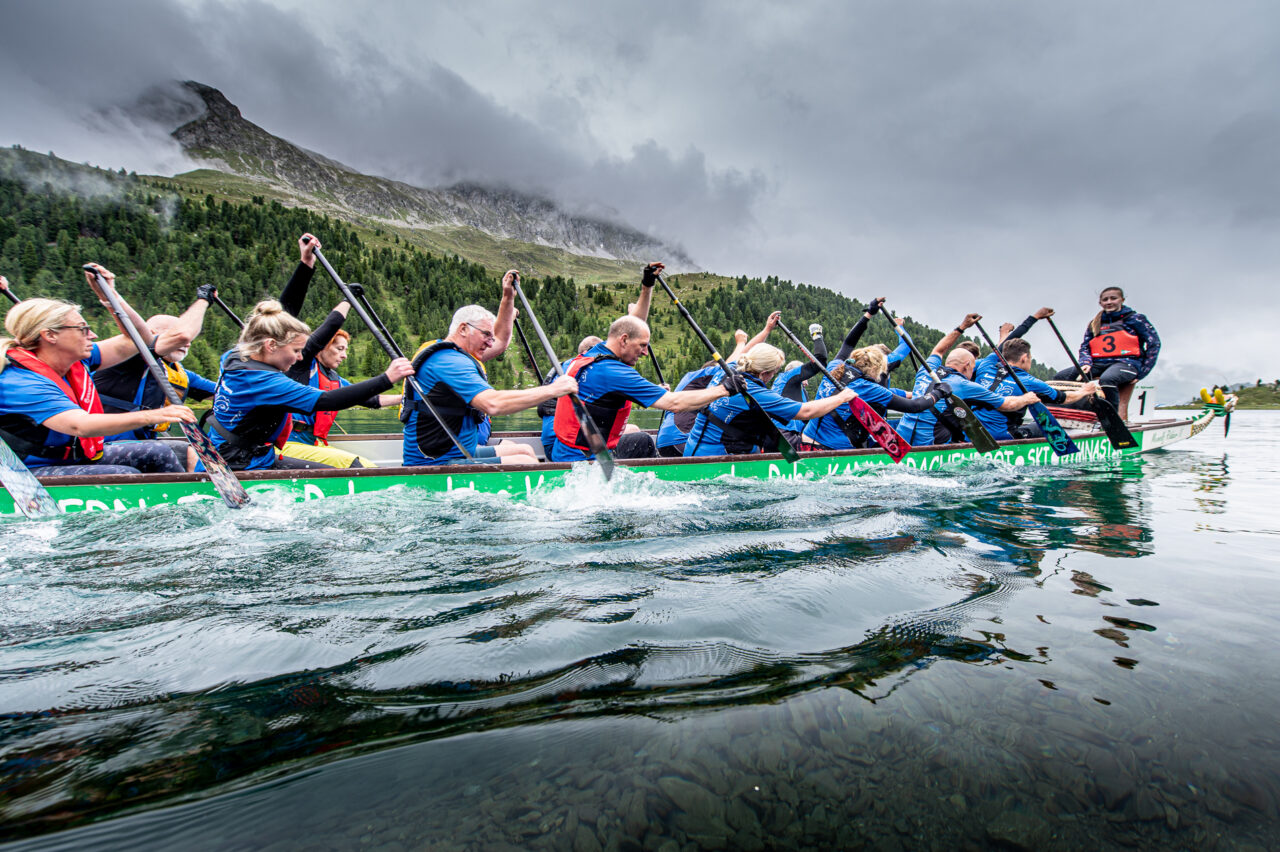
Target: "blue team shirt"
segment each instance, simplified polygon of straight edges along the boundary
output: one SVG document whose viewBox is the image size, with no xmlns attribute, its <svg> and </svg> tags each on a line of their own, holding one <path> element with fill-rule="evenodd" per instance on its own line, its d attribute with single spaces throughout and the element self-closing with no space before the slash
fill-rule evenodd
<svg viewBox="0 0 1280 852">
<path fill-rule="evenodd" d="M 684 456 L 715 456 L 729 454 L 722 443 L 723 427 L 706 417 L 706 412 L 710 412 L 723 421 L 731 424 L 734 419 L 751 408 L 745 397 L 738 394 L 713 401 L 706 411 L 699 415 L 690 431 L 684 450 Z M 785 422 L 794 419 L 803 403 L 788 399 L 748 377 L 751 395 L 765 412 L 771 415 L 775 421 Z"/>
<path fill-rule="evenodd" d="M 20 414 L 29 418 L 36 424 L 69 410 L 83 410 L 50 380 L 28 369 L 9 363 L 0 374 L 0 412 L 7 414 Z M 50 429 L 46 442 L 47 446 L 59 448 L 67 447 L 76 437 Z M 32 468 L 71 463 L 57 458 L 47 458 L 39 456 L 25 456 L 24 462 L 28 468 Z M 98 344 L 94 343 L 90 357 L 82 360 L 82 364 L 90 371 L 97 369 L 101 363 L 101 354 Z"/>
<path fill-rule="evenodd" d="M 210 395 L 214 394 L 216 390 L 216 383 L 188 369 L 186 373 L 188 378 L 188 386 L 183 395 L 184 403 L 191 390 L 198 390 Z M 141 427 L 140 429 L 132 430 L 114 435 L 108 436 L 104 439 L 109 443 L 119 441 L 140 440 L 139 432 L 146 433 L 148 429 L 153 431 L 153 427 Z M 149 380 L 150 374 L 149 369 L 145 375 Z M 183 390 L 175 387 L 175 390 Z"/>
<path fill-rule="evenodd" d="M 608 395 L 620 396 L 644 407 L 650 407 L 668 392 L 664 389 L 642 377 L 636 369 L 620 361 L 612 359 L 593 363 L 578 373 L 579 395 L 584 403 L 593 403 Z M 552 460 L 558 462 L 573 462 L 590 458 L 591 454 L 566 445 L 557 438 L 552 446 Z M 613 355 L 605 340 L 584 353 L 591 356 Z"/>
<path fill-rule="evenodd" d="M 997 440 L 1009 437 L 1006 417 L 997 410 L 1006 398 L 958 375 L 943 377 L 955 396 L 969 403 L 975 414 Z M 945 411 L 946 401 L 941 401 L 935 406 L 922 412 L 905 414 L 898 422 L 896 429 L 910 444 L 933 444 L 938 411 Z M 926 360 L 926 367 L 917 371 L 913 393 L 918 396 L 926 393 L 932 381 L 929 370 L 942 368 L 942 358 L 932 353 Z M 998 417 L 1000 424 L 994 423 Z"/>
<path fill-rule="evenodd" d="M 687 433 L 682 431 L 676 423 L 675 412 L 664 412 L 656 438 L 656 446 L 659 448 L 682 445 L 687 440 Z M 686 373 L 677 385 L 674 391 L 681 391 L 686 389 L 690 383 L 699 378 L 710 376 L 723 375 L 717 363 Z M 713 383 L 709 387 L 719 383 Z"/>
<path fill-rule="evenodd" d="M 290 412 L 303 413 L 312 411 L 323 392 L 316 388 L 298 383 L 279 370 L 226 370 L 225 366 L 233 351 L 224 354 L 222 361 L 224 368 L 214 396 L 213 415 L 224 428 L 232 432 L 250 412 L 259 407 L 278 407 L 286 410 L 269 440 L 274 441 L 290 421 Z M 270 469 L 274 464 L 277 456 L 274 446 L 268 452 L 250 460 L 245 470 Z M 210 438 L 216 448 L 221 448 L 226 442 L 219 432 L 211 429 Z"/>
<path fill-rule="evenodd" d="M 776 392 L 781 393 L 788 382 L 800 372 L 806 366 L 802 364 L 777 376 L 771 384 L 771 389 Z M 798 433 L 806 427 L 805 421 L 794 419 L 781 428 Z M 808 401 L 807 383 L 800 383 L 801 402 Z"/>
<path fill-rule="evenodd" d="M 474 397 L 492 387 L 487 381 L 477 360 L 457 349 L 444 348 L 425 360 L 416 373 L 418 384 L 428 394 L 437 385 L 443 383 L 453 390 L 465 403 L 470 404 Z M 409 415 L 404 428 L 403 461 L 404 466 L 443 465 L 461 462 L 465 458 L 455 445 L 439 456 L 434 458 L 424 456 L 416 440 L 419 417 L 432 418 L 430 412 L 418 410 L 416 405 Z M 491 424 L 487 417 L 479 424 L 469 416 L 464 418 L 455 433 L 461 444 L 474 455 L 476 447 L 486 444 L 491 433 Z"/>
<path fill-rule="evenodd" d="M 834 415 L 838 415 L 845 420 L 856 420 L 849 403 L 843 403 L 832 412 L 819 418 L 808 421 L 803 431 L 804 438 L 812 443 L 819 444 L 830 449 L 855 449 Z M 868 404 L 885 407 L 894 395 L 893 391 L 864 377 L 859 377 L 848 384 Z M 835 386 L 824 378 L 817 393 L 817 399 L 826 399 L 838 392 Z M 841 362 L 834 360 L 828 368 L 829 373 Z"/>
</svg>

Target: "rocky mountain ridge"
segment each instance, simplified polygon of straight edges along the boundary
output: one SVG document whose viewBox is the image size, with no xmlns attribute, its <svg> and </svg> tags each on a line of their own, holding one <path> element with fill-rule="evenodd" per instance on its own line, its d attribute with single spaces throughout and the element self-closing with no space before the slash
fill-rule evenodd
<svg viewBox="0 0 1280 852">
<path fill-rule="evenodd" d="M 245 119 L 240 110 L 217 89 L 188 80 L 177 97 L 150 96 L 146 105 L 149 113 L 183 121 L 172 133 L 190 158 L 208 167 L 263 182 L 296 196 L 306 206 L 338 215 L 353 214 L 392 227 L 423 229 L 470 228 L 496 238 L 561 249 L 576 255 L 625 261 L 663 260 L 675 270 L 693 270 L 696 265 L 682 252 L 632 228 L 598 219 L 571 215 L 550 200 L 515 191 L 472 183 L 429 189 L 382 177 L 366 175 L 336 161 L 288 142 Z"/>
</svg>

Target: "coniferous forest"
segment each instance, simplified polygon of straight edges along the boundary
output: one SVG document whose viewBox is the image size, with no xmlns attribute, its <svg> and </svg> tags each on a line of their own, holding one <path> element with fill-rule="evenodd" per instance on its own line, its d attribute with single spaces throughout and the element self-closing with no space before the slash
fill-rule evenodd
<svg viewBox="0 0 1280 852">
<path fill-rule="evenodd" d="M 63 298 L 86 306 L 86 317 L 102 337 L 115 332 L 111 319 L 91 296 L 79 267 L 89 261 L 101 263 L 117 275 L 117 288 L 142 314 L 179 313 L 191 303 L 198 285 L 214 282 L 222 299 L 243 317 L 260 299 L 276 297 L 298 262 L 298 236 L 309 231 L 321 239 L 327 257 L 347 282 L 360 282 L 399 345 L 410 354 L 420 343 L 443 335 L 455 308 L 474 302 L 496 310 L 502 273 L 458 257 L 433 254 L 374 228 L 255 196 L 241 204 L 191 192 L 181 179 L 153 179 L 88 167 L 16 148 L 0 151 L 0 270 L 18 295 Z M 732 330 L 759 331 L 771 311 L 782 310 L 785 323 L 802 336 L 811 322 L 823 323 L 833 353 L 864 304 L 825 289 L 778 279 L 729 278 L 700 274 L 670 278 L 694 317 L 724 353 L 732 349 Z M 560 358 L 572 354 L 582 336 L 603 333 L 639 293 L 640 263 L 632 280 L 584 284 L 559 276 L 523 279 L 523 287 Z M 654 347 L 669 383 L 706 361 L 706 351 L 661 291 L 655 293 L 650 317 Z M 234 343 L 239 330 L 213 308 L 185 364 L 199 373 L 215 377 L 219 355 Z M 352 354 L 343 371 L 353 379 L 381 372 L 388 360 L 353 314 L 346 327 L 353 335 Z M 527 386 L 535 381 L 515 337 L 506 355 L 488 364 L 491 383 L 500 388 Z M 318 266 L 303 319 L 315 326 L 341 297 Z M 873 322 L 862 343 L 897 344 L 887 322 Z M 907 326 L 923 350 L 931 347 L 942 334 L 907 320 Z M 770 340 L 793 358 L 804 357 L 776 331 Z M 895 371 L 894 385 L 909 387 L 913 370 Z M 526 329 L 542 369 L 548 367 L 531 329 Z M 653 379 L 647 361 L 639 368 Z"/>
</svg>

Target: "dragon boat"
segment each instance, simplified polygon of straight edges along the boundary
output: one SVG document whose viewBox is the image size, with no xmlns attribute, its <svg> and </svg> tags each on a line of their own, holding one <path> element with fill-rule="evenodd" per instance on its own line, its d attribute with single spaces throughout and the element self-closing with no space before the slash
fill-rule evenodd
<svg viewBox="0 0 1280 852">
<path fill-rule="evenodd" d="M 397 489 L 433 493 L 465 489 L 524 498 L 538 489 L 556 488 L 574 467 L 566 463 L 542 463 L 535 465 L 469 465 L 409 468 L 400 466 L 401 434 L 351 435 L 331 444 L 374 460 L 380 466 L 373 468 L 296 471 L 254 471 L 235 474 L 251 495 L 285 495 L 297 502 Z M 659 480 L 691 482 L 727 477 L 763 479 L 859 475 L 894 462 L 879 448 L 803 453 L 797 462 L 788 462 L 779 454 L 618 461 L 618 476 L 651 475 Z M 1182 418 L 1152 420 L 1131 426 L 1136 445 L 1117 450 L 1094 424 L 1074 422 L 1070 433 L 1080 452 L 1059 458 L 1044 439 L 1008 440 L 984 457 L 1016 466 L 1074 466 L 1107 462 L 1127 456 L 1154 451 L 1194 437 L 1219 417 L 1229 418 L 1235 398 L 1207 402 L 1201 410 Z M 56 477 L 42 480 L 62 512 L 122 511 L 159 505 L 221 500 L 205 474 L 148 474 L 127 476 Z M 970 443 L 914 447 L 900 463 L 909 468 L 934 471 L 956 467 L 983 457 Z M 22 517 L 8 493 L 0 490 L 0 515 Z M 538 445 L 537 433 L 495 433 L 494 439 L 508 438 Z"/>
</svg>

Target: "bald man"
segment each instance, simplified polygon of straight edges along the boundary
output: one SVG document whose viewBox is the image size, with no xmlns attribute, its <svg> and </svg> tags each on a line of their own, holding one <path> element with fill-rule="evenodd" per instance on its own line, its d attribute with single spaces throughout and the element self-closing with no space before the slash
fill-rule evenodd
<svg viewBox="0 0 1280 852">
<path fill-rule="evenodd" d="M 984 412 L 1008 412 L 1019 411 L 1039 400 L 1034 392 L 1006 397 L 973 382 L 975 363 L 974 355 L 965 348 L 957 348 L 946 354 L 966 330 L 982 319 L 980 315 L 971 313 L 966 316 L 957 327 L 942 338 L 926 360 L 926 365 L 917 372 L 913 391 L 916 396 L 926 394 L 934 381 L 929 370 L 936 370 L 955 396 L 964 400 L 981 419 Z M 897 426 L 897 431 L 912 445 L 932 445 L 966 441 L 964 434 L 957 434 L 937 415 L 945 413 L 946 401 L 922 412 L 904 414 Z"/>
<path fill-rule="evenodd" d="M 623 433 L 632 404 L 674 412 L 700 410 L 728 393 L 724 386 L 688 391 L 670 391 L 643 378 L 635 368 L 636 363 L 647 354 L 651 331 L 645 321 L 631 314 L 614 320 L 605 339 L 572 360 L 566 372 L 578 379 L 578 394 L 616 458 L 655 458 L 656 450 L 652 437 L 640 431 Z M 557 403 L 553 422 L 555 439 L 552 449 L 552 461 L 571 462 L 592 458 L 591 454 L 570 400 L 562 397 Z"/>
<path fill-rule="evenodd" d="M 149 318 L 144 326 L 138 329 L 145 343 L 166 370 L 170 383 L 184 399 L 206 399 L 213 395 L 216 383 L 183 368 L 180 363 L 186 356 L 194 339 L 200 334 L 207 308 L 217 291 L 212 284 L 207 284 L 197 288 L 197 298 L 181 316 L 157 315 Z M 135 355 L 109 368 L 95 371 L 93 377 L 106 414 L 158 408 L 168 403 L 164 392 L 155 381 L 141 355 Z M 149 426 L 107 437 L 107 441 L 154 439 L 168 428 L 163 424 L 155 427 Z"/>
</svg>

